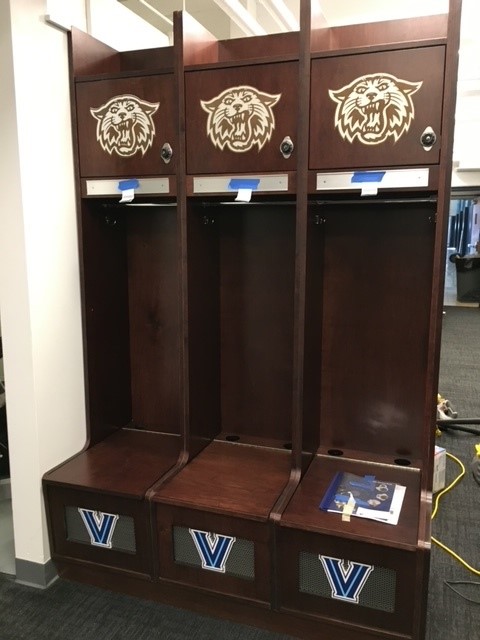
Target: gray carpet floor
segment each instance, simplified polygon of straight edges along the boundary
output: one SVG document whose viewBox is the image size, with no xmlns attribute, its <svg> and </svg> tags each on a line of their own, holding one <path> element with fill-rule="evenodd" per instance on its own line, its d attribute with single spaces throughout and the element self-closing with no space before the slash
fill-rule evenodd
<svg viewBox="0 0 480 640">
<path fill-rule="evenodd" d="M 105 591 L 86 585 L 75 584 L 60 579 L 44 591 L 15 584 L 12 580 L 0 577 L 0 640 L 188 640 L 290 640 L 287 636 L 200 615 L 160 604 Z"/>
<path fill-rule="evenodd" d="M 92 638 L 104 640 L 238 640 L 288 640 L 288 637 L 183 611 L 170 607 L 59 580 L 48 589 L 43 591 L 19 585 L 7 577 L 0 576 L 0 640 L 76 640 Z M 480 417 L 480 309 L 447 307 L 443 322 L 441 364 L 439 391 L 453 403 L 461 418 Z M 426 640 L 480 639 L 480 604 L 470 602 L 447 587 L 444 581 L 472 581 L 480 583 L 480 577 L 474 577 L 444 552 L 433 545 Z M 445 496 L 433 525 L 433 534 L 480 569 L 480 490 L 468 468 L 467 474 L 459 486 Z M 468 466 L 474 454 L 474 445 L 480 442 L 480 437 L 458 432 L 443 434 L 437 441 Z M 463 595 L 480 602 L 480 585 L 458 585 Z M 450 480 L 458 473 L 454 463 L 447 462 L 447 475 Z"/>
<path fill-rule="evenodd" d="M 480 577 L 469 572 L 436 545 L 432 545 L 432 556 L 429 593 L 427 640 L 448 640 L 480 638 Z M 480 310 L 475 308 L 446 307 L 443 320 L 439 386 L 439 392 L 451 401 L 461 418 L 480 418 Z M 475 481 L 469 467 L 474 455 L 474 445 L 480 443 L 480 437 L 457 431 L 443 433 L 437 440 L 438 444 L 460 459 L 467 468 L 466 474 L 459 484 L 441 499 L 438 514 L 433 522 L 432 532 L 435 537 L 454 550 L 472 566 L 480 571 L 480 487 Z M 479 604 L 471 603 L 446 587 L 445 581 L 459 581 L 478 582 L 475 584 L 454 586 L 465 596 L 479 602 Z M 457 464 L 447 459 L 447 482 L 452 481 L 459 472 Z"/>
</svg>

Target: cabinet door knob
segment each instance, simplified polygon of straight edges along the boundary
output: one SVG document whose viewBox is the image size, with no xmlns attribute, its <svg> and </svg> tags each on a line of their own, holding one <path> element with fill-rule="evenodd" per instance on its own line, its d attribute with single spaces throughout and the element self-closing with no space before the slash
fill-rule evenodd
<svg viewBox="0 0 480 640">
<path fill-rule="evenodd" d="M 163 161 L 167 164 L 169 163 L 173 155 L 173 150 L 171 146 L 167 141 L 162 147 L 161 152 L 161 157 Z"/>
<path fill-rule="evenodd" d="M 290 157 L 293 152 L 294 148 L 294 144 L 290 137 L 286 136 L 283 140 L 280 145 L 280 150 L 284 158 L 287 159 Z"/>
<path fill-rule="evenodd" d="M 429 125 L 424 131 L 421 136 L 420 141 L 423 147 L 426 151 L 430 150 L 436 142 L 437 138 L 435 131 Z"/>
</svg>

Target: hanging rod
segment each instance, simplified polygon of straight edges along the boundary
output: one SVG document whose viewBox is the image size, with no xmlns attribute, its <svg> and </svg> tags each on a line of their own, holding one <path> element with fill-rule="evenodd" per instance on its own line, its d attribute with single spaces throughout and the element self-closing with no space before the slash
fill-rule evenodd
<svg viewBox="0 0 480 640">
<path fill-rule="evenodd" d="M 429 197 L 427 198 L 380 198 L 370 199 L 334 200 L 321 200 L 309 201 L 309 204 L 324 205 L 335 205 L 358 204 L 423 204 L 427 203 L 434 204 L 438 201 L 436 197 Z"/>
<path fill-rule="evenodd" d="M 106 203 L 102 203 L 102 208 L 114 208 L 137 207 L 176 207 L 178 202 L 168 202 L 170 203 L 162 202 L 157 203 L 153 202 L 138 202 L 122 203 L 118 202 Z"/>
<path fill-rule="evenodd" d="M 332 199 L 314 200 L 308 200 L 307 205 L 339 205 L 372 204 L 433 204 L 437 203 L 437 197 L 431 197 L 427 198 L 388 198 L 339 200 Z M 296 200 L 289 200 L 287 201 L 251 201 L 247 202 L 237 201 L 200 201 L 200 206 L 205 208 L 229 206 L 255 206 L 259 207 L 266 206 L 296 206 Z M 172 202 L 160 202 L 102 203 L 103 208 L 145 207 L 172 207 L 177 206 L 177 201 Z"/>
<path fill-rule="evenodd" d="M 237 201 L 221 201 L 217 202 L 213 201 L 202 201 L 200 206 L 207 208 L 211 207 L 230 206 L 285 206 L 289 206 L 296 205 L 296 201 L 251 201 L 247 202 Z"/>
</svg>

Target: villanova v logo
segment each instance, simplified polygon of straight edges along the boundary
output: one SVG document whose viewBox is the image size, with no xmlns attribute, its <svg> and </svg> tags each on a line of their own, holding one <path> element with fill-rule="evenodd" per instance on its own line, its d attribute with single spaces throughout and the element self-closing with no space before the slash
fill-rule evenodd
<svg viewBox="0 0 480 640">
<path fill-rule="evenodd" d="M 112 545 L 112 538 L 116 524 L 120 516 L 112 514 L 90 510 L 91 509 L 77 508 L 80 514 L 86 527 L 90 537 L 92 545 L 111 549 Z"/>
<path fill-rule="evenodd" d="M 332 598 L 358 604 L 360 594 L 369 576 L 373 570 L 375 566 L 348 561 L 345 565 L 342 559 L 319 555 L 320 562 L 321 561 L 330 585 L 332 589 Z"/>
<path fill-rule="evenodd" d="M 207 532 L 193 529 L 189 529 L 190 534 L 199 553 L 202 563 L 202 568 L 205 569 L 225 573 L 225 566 L 229 555 L 236 538 L 228 536 L 222 536 L 215 533 Z"/>
</svg>

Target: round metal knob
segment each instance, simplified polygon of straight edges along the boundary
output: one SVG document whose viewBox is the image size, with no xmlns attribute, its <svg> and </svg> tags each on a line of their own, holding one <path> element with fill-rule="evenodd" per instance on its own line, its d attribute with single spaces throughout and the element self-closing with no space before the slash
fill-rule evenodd
<svg viewBox="0 0 480 640">
<path fill-rule="evenodd" d="M 294 146 L 293 142 L 289 136 L 286 136 L 283 140 L 280 145 L 280 150 L 284 158 L 287 159 L 290 157 L 293 152 L 294 148 Z"/>
<path fill-rule="evenodd" d="M 436 142 L 437 138 L 436 134 L 431 127 L 427 127 L 421 136 L 420 141 L 425 150 L 430 150 Z"/>
<path fill-rule="evenodd" d="M 169 163 L 173 155 L 173 150 L 170 144 L 169 143 L 165 143 L 162 147 L 161 152 L 160 154 L 163 161 L 167 164 Z"/>
</svg>

